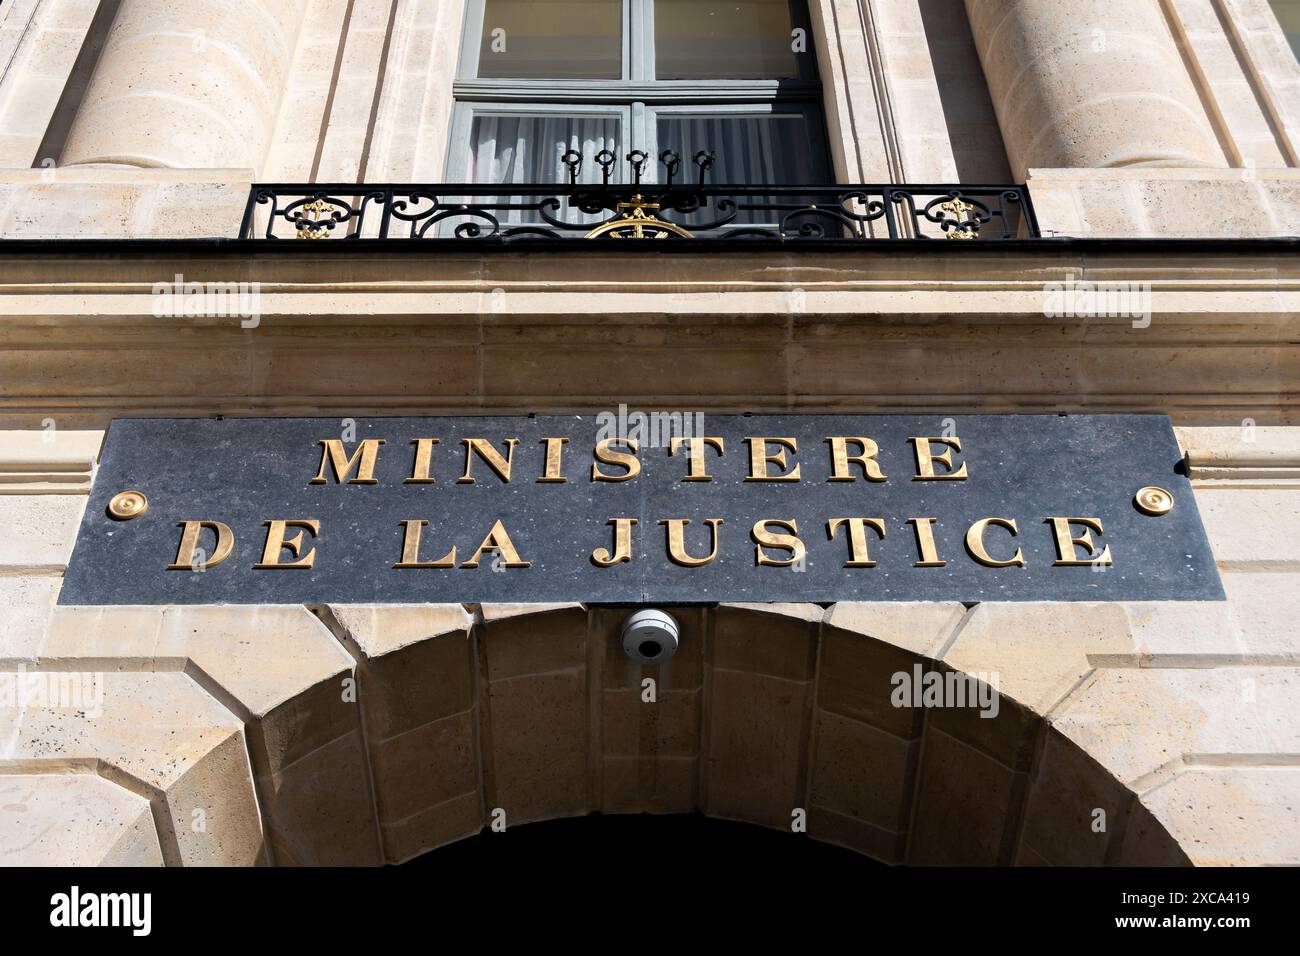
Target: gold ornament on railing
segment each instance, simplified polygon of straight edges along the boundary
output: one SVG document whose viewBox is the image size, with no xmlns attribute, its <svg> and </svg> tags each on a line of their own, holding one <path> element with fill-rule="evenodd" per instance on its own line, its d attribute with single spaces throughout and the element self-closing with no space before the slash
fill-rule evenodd
<svg viewBox="0 0 1300 956">
<path fill-rule="evenodd" d="M 334 213 L 338 211 L 337 207 L 319 198 L 301 207 L 296 218 L 298 223 L 297 237 L 301 239 L 326 239 L 330 237 L 331 229 L 321 224 L 323 219 L 329 218 Z"/>
<path fill-rule="evenodd" d="M 586 235 L 588 239 L 604 238 L 665 239 L 671 236 L 690 239 L 692 234 L 678 225 L 660 219 L 653 213 L 661 209 L 660 204 L 646 202 L 641 194 L 636 194 L 630 202 L 620 203 L 616 206 L 623 214 L 617 219 L 601 225 Z"/>
<path fill-rule="evenodd" d="M 955 198 L 941 204 L 938 208 L 950 214 L 955 221 L 954 226 L 947 231 L 947 239 L 966 240 L 978 239 L 979 222 L 968 214 L 975 211 L 975 206 L 959 198 Z"/>
</svg>

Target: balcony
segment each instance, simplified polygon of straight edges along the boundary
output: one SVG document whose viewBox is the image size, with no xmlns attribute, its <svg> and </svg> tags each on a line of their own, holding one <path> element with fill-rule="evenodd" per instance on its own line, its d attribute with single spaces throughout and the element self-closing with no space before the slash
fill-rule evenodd
<svg viewBox="0 0 1300 956">
<path fill-rule="evenodd" d="M 392 239 L 492 243 L 567 240 L 741 241 L 816 246 L 819 242 L 1037 239 L 1041 234 L 1027 188 L 1016 185 L 708 185 L 712 154 L 698 153 L 691 181 L 676 181 L 681 161 L 669 150 L 660 157 L 662 182 L 644 181 L 647 157 L 638 151 L 627 156 L 628 183 L 614 183 L 616 158 L 606 150 L 597 156 L 599 183 L 581 182 L 582 157 L 572 152 L 563 158 L 569 181 L 563 184 L 440 184 L 436 185 L 352 184 L 270 184 L 253 186 L 240 230 L 241 239 L 374 240 Z"/>
</svg>

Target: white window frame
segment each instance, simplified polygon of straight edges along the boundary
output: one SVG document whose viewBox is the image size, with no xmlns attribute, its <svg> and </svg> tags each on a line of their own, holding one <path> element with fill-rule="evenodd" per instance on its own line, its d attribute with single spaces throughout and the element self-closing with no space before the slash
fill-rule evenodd
<svg viewBox="0 0 1300 956">
<path fill-rule="evenodd" d="M 475 116 L 517 114 L 592 115 L 612 106 L 625 110 L 617 175 L 620 182 L 628 182 L 627 153 L 640 148 L 651 155 L 645 181 L 656 181 L 658 172 L 657 115 L 686 112 L 719 116 L 770 113 L 803 117 L 826 180 L 833 178 L 823 111 L 823 91 L 819 80 L 808 4 L 802 0 L 790 0 L 794 27 L 805 31 L 808 49 L 798 59 L 802 75 L 793 79 L 654 80 L 654 0 L 623 0 L 622 77 L 604 80 L 484 78 L 477 77 L 487 0 L 467 0 L 459 68 L 453 88 L 455 103 L 446 167 L 448 182 L 462 182 L 467 176 L 464 147 Z M 691 176 L 690 157 L 684 157 L 679 179 Z"/>
</svg>

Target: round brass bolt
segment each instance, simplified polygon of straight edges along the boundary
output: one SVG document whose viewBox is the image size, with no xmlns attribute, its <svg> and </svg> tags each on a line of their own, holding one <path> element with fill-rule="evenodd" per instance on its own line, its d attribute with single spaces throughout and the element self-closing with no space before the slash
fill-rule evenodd
<svg viewBox="0 0 1300 956">
<path fill-rule="evenodd" d="M 116 520 L 130 520 L 146 512 L 148 508 L 148 500 L 143 493 L 136 491 L 123 491 L 114 496 L 109 503 L 107 510 L 109 515 Z"/>
<path fill-rule="evenodd" d="M 1169 513 L 1174 508 L 1174 500 L 1172 494 L 1165 489 L 1155 486 L 1148 486 L 1139 490 L 1135 497 L 1135 505 L 1141 512 L 1150 516 L 1162 516 Z"/>
</svg>

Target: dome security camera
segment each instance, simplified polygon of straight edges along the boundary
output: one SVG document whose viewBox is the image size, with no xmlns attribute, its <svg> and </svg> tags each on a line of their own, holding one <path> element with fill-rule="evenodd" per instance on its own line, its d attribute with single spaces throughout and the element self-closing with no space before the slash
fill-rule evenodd
<svg viewBox="0 0 1300 956">
<path fill-rule="evenodd" d="M 623 625 L 622 640 L 624 651 L 628 658 L 639 664 L 662 664 L 670 660 L 675 654 L 679 645 L 679 629 L 677 621 L 666 612 L 655 609 L 645 609 L 632 614 Z"/>
</svg>

